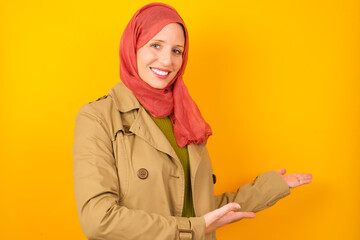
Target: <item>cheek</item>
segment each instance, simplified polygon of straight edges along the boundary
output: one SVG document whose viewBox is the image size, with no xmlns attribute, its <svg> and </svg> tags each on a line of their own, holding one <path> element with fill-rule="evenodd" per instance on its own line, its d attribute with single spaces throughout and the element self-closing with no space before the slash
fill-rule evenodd
<svg viewBox="0 0 360 240">
<path fill-rule="evenodd" d="M 147 52 L 143 54 L 143 59 L 144 63 L 149 64 L 150 64 L 157 60 L 157 58 L 158 58 L 156 53 L 151 51 L 147 51 Z"/>
<path fill-rule="evenodd" d="M 151 63 L 155 61 L 156 58 L 154 54 L 149 51 L 143 51 L 139 50 L 137 53 L 137 61 L 138 69 L 144 69 L 148 67 Z"/>
<path fill-rule="evenodd" d="M 181 57 L 175 60 L 177 61 L 174 61 L 175 65 L 174 67 L 176 70 L 176 72 L 179 71 L 182 65 L 183 61 Z"/>
</svg>

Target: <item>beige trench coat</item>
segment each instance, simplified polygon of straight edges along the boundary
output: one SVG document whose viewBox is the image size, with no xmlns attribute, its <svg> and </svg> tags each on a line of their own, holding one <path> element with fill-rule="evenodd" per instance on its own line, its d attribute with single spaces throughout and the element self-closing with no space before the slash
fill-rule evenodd
<svg viewBox="0 0 360 240">
<path fill-rule="evenodd" d="M 241 211 L 259 211 L 272 205 L 280 199 L 290 193 L 288 186 L 279 174 L 274 171 L 270 171 L 260 175 L 253 182 L 239 188 L 237 192 L 228 192 L 214 197 L 213 182 L 213 171 L 206 144 L 200 145 L 192 144 L 188 146 L 191 175 L 192 193 L 195 212 L 197 217 L 189 218 L 181 217 L 183 208 L 184 190 L 184 175 L 182 166 L 175 152 L 167 139 L 132 93 L 121 81 L 120 82 L 110 90 L 108 95 L 82 106 L 76 118 L 73 150 L 74 166 L 74 183 L 76 203 L 81 226 L 88 239 L 123 240 L 121 239 L 156 240 L 191 239 L 198 240 L 209 239 L 216 239 L 215 232 L 205 235 L 205 223 L 203 215 L 230 202 L 237 202 L 242 206 Z"/>
</svg>

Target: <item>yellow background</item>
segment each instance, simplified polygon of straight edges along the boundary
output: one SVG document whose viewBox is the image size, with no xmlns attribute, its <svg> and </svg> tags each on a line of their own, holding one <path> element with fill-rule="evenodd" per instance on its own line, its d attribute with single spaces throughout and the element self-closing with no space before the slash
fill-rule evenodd
<svg viewBox="0 0 360 240">
<path fill-rule="evenodd" d="M 184 78 L 191 94 L 215 133 L 207 142 L 218 181 L 215 186 L 216 192 L 233 191 L 239 186 L 253 180 L 256 175 L 269 170 L 285 167 L 290 172 L 311 172 L 314 177 L 312 184 L 293 189 L 290 196 L 280 201 L 273 207 L 258 213 L 256 219 L 247 219 L 225 227 L 217 232 L 218 239 L 360 239 L 360 165 L 359 161 L 360 75 L 360 4 L 357 0 L 251 1 L 195 1 L 164 1 L 175 7 L 186 22 L 190 35 L 190 49 L 188 66 Z M 133 13 L 149 1 L 0 1 L 0 128 L 1 132 L 0 171 L 1 192 L 0 217 L 1 239 L 50 239 L 85 239 L 78 221 L 75 205 L 72 177 L 72 147 L 75 115 L 82 105 L 106 94 L 109 89 L 119 81 L 118 50 L 121 34 Z"/>
</svg>

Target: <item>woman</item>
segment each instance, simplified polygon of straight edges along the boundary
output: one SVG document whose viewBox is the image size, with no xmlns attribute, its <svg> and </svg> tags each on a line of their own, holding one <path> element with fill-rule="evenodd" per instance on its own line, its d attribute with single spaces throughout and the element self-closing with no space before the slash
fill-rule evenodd
<svg viewBox="0 0 360 240">
<path fill-rule="evenodd" d="M 196 105 L 190 97 L 182 78 L 186 66 L 189 44 L 187 29 L 182 19 L 172 7 L 159 3 L 151 3 L 139 9 L 131 19 L 122 36 L 120 46 L 120 82 L 110 90 L 110 94 L 82 106 L 76 118 L 75 137 L 73 153 L 74 159 L 74 178 L 76 202 L 81 225 L 86 236 L 91 239 L 215 239 L 215 229 L 240 219 L 256 217 L 254 213 L 270 206 L 290 193 L 289 188 L 311 182 L 311 174 L 298 174 L 284 175 L 286 170 L 270 171 L 260 175 L 253 182 L 243 186 L 235 193 L 230 192 L 215 196 L 213 189 L 214 177 L 211 163 L 206 146 L 207 139 L 212 133 L 211 128 L 202 117 Z"/>
</svg>

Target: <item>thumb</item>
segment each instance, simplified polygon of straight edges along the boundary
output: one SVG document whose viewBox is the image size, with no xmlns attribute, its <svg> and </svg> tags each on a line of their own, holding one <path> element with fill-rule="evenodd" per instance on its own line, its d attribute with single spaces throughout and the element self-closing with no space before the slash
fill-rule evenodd
<svg viewBox="0 0 360 240">
<path fill-rule="evenodd" d="M 286 169 L 285 168 L 281 168 L 283 169 L 276 170 L 277 173 L 281 175 L 284 175 L 286 173 Z"/>
</svg>

